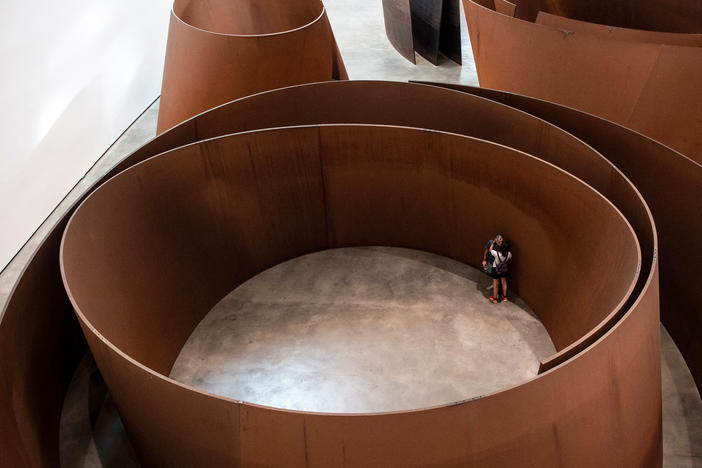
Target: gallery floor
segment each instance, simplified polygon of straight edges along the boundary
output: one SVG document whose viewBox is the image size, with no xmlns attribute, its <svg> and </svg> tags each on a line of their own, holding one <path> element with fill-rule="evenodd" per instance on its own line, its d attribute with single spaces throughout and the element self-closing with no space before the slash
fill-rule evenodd
<svg viewBox="0 0 702 468">
<path fill-rule="evenodd" d="M 554 351 L 547 333 L 522 302 L 493 305 L 485 299 L 486 277 L 469 267 L 434 255 L 409 250 L 368 247 L 324 252 L 296 259 L 262 273 L 224 298 L 202 322 L 184 348 L 172 372 L 172 377 L 195 387 L 237 399 L 286 408 L 338 412 L 388 411 L 434 405 L 480 396 L 534 377 L 540 359 Z M 478 84 L 466 31 L 463 23 L 463 67 L 447 60 L 437 68 L 418 57 L 416 67 L 395 52 L 385 38 L 379 2 L 353 2 L 349 0 L 326 0 L 327 10 L 351 79 L 431 80 Z M 64 407 L 61 437 L 63 467 L 125 467 L 138 466 L 110 397 L 88 353 L 76 373 Z M 661 327 L 662 346 L 664 467 L 702 467 L 702 401 L 680 354 L 665 330 Z M 21 269 L 58 215 L 109 168 L 154 135 L 159 101 L 150 107 L 100 159 L 0 275 L 0 306 L 4 303 Z M 482 255 L 482 246 L 476 246 L 476 257 Z"/>
</svg>

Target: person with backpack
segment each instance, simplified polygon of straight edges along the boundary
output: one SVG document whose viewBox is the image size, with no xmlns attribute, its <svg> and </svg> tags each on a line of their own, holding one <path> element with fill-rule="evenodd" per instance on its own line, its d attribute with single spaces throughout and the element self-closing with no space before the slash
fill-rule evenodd
<svg viewBox="0 0 702 468">
<path fill-rule="evenodd" d="M 488 275 L 492 276 L 494 268 L 494 257 L 490 254 L 490 250 L 495 242 L 496 243 L 501 244 L 503 240 L 502 236 L 498 234 L 495 238 L 488 240 L 484 251 L 483 256 L 482 265 L 484 270 Z"/>
<path fill-rule="evenodd" d="M 507 278 L 509 275 L 509 267 L 512 256 L 511 250 L 508 243 L 502 236 L 498 235 L 490 246 L 489 251 L 493 262 L 493 266 L 491 275 L 493 279 L 493 295 L 489 297 L 491 302 L 495 303 L 499 302 L 499 287 L 501 284 L 502 290 L 502 302 L 507 302 Z"/>
<path fill-rule="evenodd" d="M 503 237 L 499 234 L 487 241 L 487 243 L 483 255 L 482 265 L 484 270 L 491 278 L 495 279 L 495 259 L 490 251 L 495 244 L 499 246 L 503 241 Z M 485 289 L 492 290 L 492 296 L 498 297 L 499 293 L 499 282 L 492 281 L 494 282 Z"/>
</svg>

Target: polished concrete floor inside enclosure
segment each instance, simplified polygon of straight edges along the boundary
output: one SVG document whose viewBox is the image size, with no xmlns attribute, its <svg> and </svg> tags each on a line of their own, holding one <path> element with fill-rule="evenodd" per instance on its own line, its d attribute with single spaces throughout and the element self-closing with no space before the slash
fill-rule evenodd
<svg viewBox="0 0 702 468">
<path fill-rule="evenodd" d="M 493 304 L 487 301 L 485 287 L 492 283 L 488 276 L 456 261 L 421 251 L 383 247 L 355 247 L 318 252 L 284 262 L 252 278 L 221 300 L 194 330 L 170 373 L 173 378 L 200 389 L 239 400 L 287 409 L 326 412 L 376 412 L 406 410 L 450 403 L 492 393 L 535 377 L 541 360 L 556 352 L 545 329 L 521 301 Z M 476 255 L 482 254 L 478 245 Z"/>
</svg>

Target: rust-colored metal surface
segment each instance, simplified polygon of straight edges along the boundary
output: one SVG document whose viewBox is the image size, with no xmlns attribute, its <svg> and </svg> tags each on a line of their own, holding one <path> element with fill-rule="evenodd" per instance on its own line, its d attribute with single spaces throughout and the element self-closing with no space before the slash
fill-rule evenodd
<svg viewBox="0 0 702 468">
<path fill-rule="evenodd" d="M 382 3 L 386 36 L 395 49 L 405 58 L 414 64 L 416 63 L 412 23 L 410 4 L 410 0 L 383 0 Z"/>
<path fill-rule="evenodd" d="M 527 459 L 540 466 L 661 466 L 657 241 L 647 206 L 623 174 L 583 141 L 538 118 L 468 94 L 428 86 L 375 82 L 333 82 L 292 87 L 241 99 L 182 123 L 125 159 L 107 178 L 161 152 L 193 143 L 124 173 L 95 194 L 119 201 L 114 205 L 134 219 L 90 210 L 96 231 L 123 240 L 145 255 L 144 269 L 133 269 L 134 256 L 116 254 L 124 245 L 95 257 L 95 270 L 73 263 L 69 283 L 76 286 L 95 327 L 82 325 L 144 465 L 327 466 L 509 466 Z M 471 244 L 497 231 L 529 233 L 516 274 L 518 291 L 534 305 L 560 351 L 559 363 L 524 385 L 468 402 L 414 412 L 357 416 L 296 413 L 234 402 L 183 387 L 164 377 L 190 329 L 218 298 L 252 273 L 289 256 L 327 246 L 375 241 L 424 248 L 476 264 Z M 57 373 L 35 342 L 48 339 L 47 349 L 75 341 L 71 327 L 34 327 L 66 301 L 52 252 L 63 230 L 64 218 L 41 247 L 33 263 L 36 273 L 22 277 L 2 316 L 3 351 L 18 348 L 38 364 L 31 368 L 37 382 Z M 544 261 L 556 265 L 556 224 L 546 214 L 605 217 L 617 207 L 625 217 L 615 216 L 631 237 L 630 225 L 641 248 L 641 275 L 636 275 L 639 261 L 625 253 L 636 240 L 625 241 L 623 262 L 614 261 L 609 250 L 618 240 L 582 221 L 568 229 L 585 230 L 580 242 L 602 263 L 626 274 L 603 273 L 612 281 L 584 280 L 569 303 L 549 304 L 532 274 L 547 274 L 548 267 L 529 268 Z M 6 379 L 0 388 L 0 439 L 11 466 L 52 465 L 49 461 L 28 462 L 21 454 L 36 450 L 55 451 L 55 426 L 40 429 L 47 401 L 60 401 L 64 389 L 58 384 L 47 385 L 42 394 L 27 381 Z M 635 163 L 642 151 L 659 156 L 661 165 L 676 153 L 631 131 L 559 106 L 567 124 L 590 129 L 580 136 L 607 156 Z M 259 132 L 200 142 L 211 137 L 260 128 L 319 123 L 365 123 L 411 126 L 471 135 L 534 154 L 572 173 L 602 193 L 613 205 L 562 172 L 525 155 L 479 141 L 441 133 L 392 128 L 342 126 Z M 85 289 L 95 280 L 105 281 L 100 287 L 124 286 L 109 292 L 127 313 L 122 321 L 94 308 L 103 299 Z M 503 200 L 515 226 L 485 216 L 478 227 L 470 216 L 482 216 L 483 203 Z M 490 156 L 507 162 L 517 173 L 503 178 L 484 162 Z M 154 175 L 131 192 L 118 190 L 142 169 Z M 0 354 L 1 376 L 26 368 L 9 362 Z M 57 288 L 57 302 L 42 302 L 43 288 Z M 418 203 L 394 211 L 403 192 Z M 182 278 L 193 278 L 171 296 L 165 292 Z M 563 199 L 553 196 L 562 184 L 575 191 Z M 134 315 L 135 291 L 140 290 L 142 316 Z M 576 255 L 563 260 L 583 267 L 591 262 Z M 416 169 L 400 179 L 394 171 L 398 165 Z M 597 201 L 597 208 L 570 211 L 588 200 Z M 71 356 L 59 375 L 69 379 Z M 164 302 L 172 313 L 159 324 Z M 585 301 L 602 287 L 599 303 Z M 202 252 L 229 252 L 213 260 Z M 407 223 L 416 214 L 424 216 L 422 224 Z M 246 219 L 235 232 L 228 231 L 238 219 Z M 157 271 L 152 254 L 166 263 Z M 252 177 L 260 182 L 260 193 L 252 189 Z M 5 326 L 19 323 L 7 334 Z M 139 204 L 135 194 L 146 194 Z"/>
<path fill-rule="evenodd" d="M 383 9 L 386 33 L 390 42 L 401 55 L 416 64 L 415 51 L 434 64 L 439 65 L 439 51 L 450 59 L 460 64 L 462 63 L 460 30 L 460 8 L 458 0 L 383 0 Z"/>
<path fill-rule="evenodd" d="M 364 82 L 326 83 L 296 87 L 265 93 L 222 106 L 185 123 L 177 128 L 181 132 L 167 147 L 161 143 L 157 150 L 146 146 L 147 154 L 138 151 L 133 157 L 140 158 L 187 143 L 244 130 L 300 124 L 331 123 L 335 122 L 392 124 L 449 131 L 493 141 L 533 154 L 566 170 L 587 182 L 610 199 L 625 215 L 636 231 L 642 246 L 644 262 L 638 286 L 639 292 L 648 277 L 655 249 L 650 216 L 641 198 L 625 177 L 607 161 L 585 144 L 554 126 L 519 112 L 459 93 L 443 93 L 428 87 L 419 88 L 400 83 Z M 602 321 L 616 320 L 619 315 L 568 316 L 537 311 L 558 349 L 568 346 L 580 338 Z M 550 302 L 558 310 L 562 299 L 547 293 L 542 297 L 525 297 L 530 302 Z M 556 244 L 543 243 L 538 250 L 557 257 Z M 443 110 L 439 113 L 413 113 L 415 106 L 428 109 L 437 105 Z M 372 110 L 356 105 L 362 100 L 378 103 Z M 498 222 L 488 223 L 491 230 L 505 232 L 504 227 Z M 164 142 L 170 135 L 165 134 L 153 143 Z M 608 329 L 604 323 L 598 329 Z M 405 99 L 410 92 L 412 101 Z M 517 252 L 519 256 L 532 253 Z M 454 117 L 463 114 L 461 120 Z"/>
<path fill-rule="evenodd" d="M 93 193 L 75 213 L 65 233 L 61 256 L 65 282 L 102 372 L 113 393 L 142 459 L 173 466 L 181 464 L 204 466 L 237 461 L 246 466 L 324 466 L 346 462 L 356 466 L 402 466 L 411 460 L 420 465 L 459 463 L 493 466 L 519 463 L 522 450 L 504 451 L 504 439 L 542 440 L 529 453 L 540 466 L 551 466 L 558 460 L 606 463 L 613 452 L 623 466 L 645 462 L 640 455 L 656 448 L 659 420 L 655 410 L 648 409 L 647 416 L 606 414 L 600 422 L 611 427 L 632 423 L 647 436 L 630 444 L 605 432 L 585 437 L 577 432 L 587 419 L 587 401 L 593 402 L 591 390 L 609 387 L 608 379 L 582 378 L 578 389 L 545 402 L 537 379 L 513 390 L 456 405 L 407 413 L 354 416 L 310 414 L 265 408 L 210 396 L 211 402 L 184 386 L 160 415 L 151 404 L 164 393 L 149 391 L 155 377 L 174 387 L 181 386 L 165 377 L 191 330 L 211 307 L 233 287 L 274 264 L 315 250 L 353 245 L 394 245 L 438 252 L 463 261 L 473 260 L 473 249 L 489 232 L 484 223 L 496 210 L 504 214 L 507 232 L 520 232 L 521 250 L 535 254 L 543 239 L 568 238 L 573 254 L 545 259 L 515 273 L 523 291 L 536 287 L 572 299 L 563 310 L 612 310 L 636 278 L 640 257 L 634 232 L 620 213 L 604 197 L 555 167 L 508 148 L 461 136 L 405 128 L 345 125 L 280 129 L 217 138 L 170 151 L 124 172 Z M 636 378 L 597 402 L 604 407 L 625 399 L 637 414 L 656 401 L 655 393 L 642 396 Z M 570 416 L 557 419 L 565 436 L 584 445 L 580 450 L 563 451 L 552 435 L 553 416 L 562 411 Z M 174 447 L 171 435 L 158 432 L 165 416 L 175 428 L 207 426 L 208 430 L 193 430 Z M 647 360 L 657 349 L 644 351 L 635 361 L 655 383 L 657 360 Z M 456 437 L 482 434 L 486 420 L 495 421 L 493 434 L 456 444 Z M 589 304 L 571 285 L 578 282 L 589 287 Z M 631 357 L 611 353 L 607 358 L 632 366 Z M 589 366 L 601 365 L 604 355 L 594 352 Z M 655 306 L 647 311 L 654 326 L 657 322 Z M 638 339 L 658 334 L 655 326 Z M 548 310 L 548 300 L 534 308 Z M 511 403 L 492 407 L 495 399 Z M 557 271 L 563 282 L 549 276 Z M 552 190 L 543 190 L 535 178 Z"/>
<path fill-rule="evenodd" d="M 588 142 L 628 176 L 645 198 L 655 218 L 660 244 L 659 260 L 661 275 L 661 319 L 683 355 L 699 388 L 702 388 L 702 342 L 698 339 L 702 334 L 702 290 L 697 287 L 698 273 L 702 267 L 702 252 L 695 249 L 682 248 L 685 253 L 685 261 L 680 261 L 679 252 L 686 239 L 695 239 L 702 235 L 702 218 L 691 213 L 702 213 L 702 165 L 686 157 L 634 132 L 596 117 L 545 101 L 500 91 L 465 86 L 438 84 L 449 88 L 484 97 L 522 110 L 553 123 Z"/>
<path fill-rule="evenodd" d="M 14 287 L 4 311 L 0 316 L 0 467 L 54 467 L 59 465 L 59 451 L 58 434 L 63 397 L 78 361 L 85 351 L 85 340 L 73 317 L 72 307 L 60 282 L 58 265 L 59 245 L 67 218 L 58 224 L 24 270 L 18 284 Z"/>
<path fill-rule="evenodd" d="M 643 133 L 673 148 L 698 162 L 702 161 L 702 88 L 696 84 L 702 82 L 702 4 L 696 1 L 610 2 L 515 0 L 516 7 L 515 18 L 504 14 L 503 2 L 494 3 L 490 0 L 463 0 L 479 79 L 481 86 L 523 94 L 567 105 L 621 124 Z"/>
<path fill-rule="evenodd" d="M 347 74 L 322 2 L 318 0 L 176 0 L 172 9 L 169 29 L 157 131 L 161 132 L 208 109 L 240 97 L 271 89 L 302 83 L 348 78 Z"/>
<path fill-rule="evenodd" d="M 442 12 L 440 28 L 439 51 L 451 60 L 460 65 L 462 64 L 461 27 L 460 0 L 444 0 L 442 4 Z"/>
</svg>

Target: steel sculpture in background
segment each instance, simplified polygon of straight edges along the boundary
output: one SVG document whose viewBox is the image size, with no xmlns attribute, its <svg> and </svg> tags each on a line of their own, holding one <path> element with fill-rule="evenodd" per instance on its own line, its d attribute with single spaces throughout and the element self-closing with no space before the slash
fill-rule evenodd
<svg viewBox="0 0 702 468">
<path fill-rule="evenodd" d="M 416 63 L 415 51 L 433 64 L 439 65 L 439 52 L 460 65 L 462 61 L 460 23 L 460 7 L 459 0 L 383 0 L 383 10 L 386 34 L 393 47 L 404 57 L 412 63 Z"/>
<path fill-rule="evenodd" d="M 621 124 L 652 137 L 698 162 L 702 162 L 702 30 L 702 2 L 694 0 L 654 0 L 645 2 L 630 0 L 603 1 L 553 0 L 463 0 L 480 86 L 527 95 L 573 107 Z"/>
<path fill-rule="evenodd" d="M 323 3 L 319 0 L 176 0 L 171 12 L 157 131 L 161 132 L 210 108 L 241 97 L 276 88 L 304 83 L 348 78 L 342 58 L 337 46 Z"/>
</svg>

